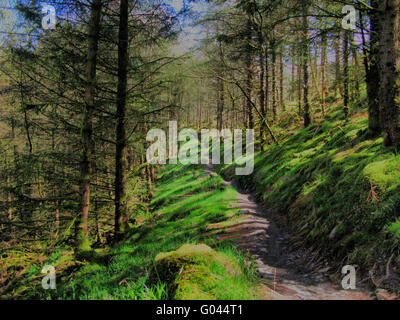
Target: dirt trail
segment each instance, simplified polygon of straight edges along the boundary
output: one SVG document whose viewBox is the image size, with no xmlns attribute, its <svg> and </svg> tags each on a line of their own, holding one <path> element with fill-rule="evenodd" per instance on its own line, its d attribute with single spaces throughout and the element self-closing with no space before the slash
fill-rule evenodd
<svg viewBox="0 0 400 320">
<path fill-rule="evenodd" d="M 327 272 L 329 267 L 316 267 L 317 271 L 312 272 L 306 271 L 305 264 L 298 261 L 307 260 L 305 254 L 300 252 L 288 253 L 288 236 L 279 230 L 277 226 L 273 221 L 271 214 L 254 200 L 251 194 L 245 192 L 234 182 L 225 181 L 225 185 L 232 185 L 238 192 L 238 201 L 233 206 L 241 209 L 239 218 L 236 223 L 227 227 L 222 224 L 217 224 L 210 226 L 210 231 L 218 233 L 220 239 L 231 239 L 242 249 L 250 252 L 254 259 L 259 273 L 264 280 L 260 290 L 261 296 L 267 300 L 283 299 L 288 300 L 366 300 L 373 299 L 372 295 L 360 290 L 343 290 L 339 283 L 335 284 L 330 280 Z M 206 172 L 211 175 L 216 175 L 213 165 L 207 165 Z"/>
</svg>

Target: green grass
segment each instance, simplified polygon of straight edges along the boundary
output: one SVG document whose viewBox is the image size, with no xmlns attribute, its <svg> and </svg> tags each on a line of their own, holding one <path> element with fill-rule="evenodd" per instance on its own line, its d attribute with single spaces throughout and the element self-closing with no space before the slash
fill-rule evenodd
<svg viewBox="0 0 400 320">
<path fill-rule="evenodd" d="M 279 146 L 269 146 L 265 152 L 256 155 L 254 174 L 246 177 L 234 177 L 234 165 L 222 166 L 219 170 L 225 177 L 239 179 L 241 184 L 254 189 L 275 212 L 286 217 L 290 228 L 303 239 L 306 244 L 334 261 L 359 264 L 367 269 L 379 258 L 388 259 L 393 252 L 398 257 L 399 249 L 399 225 L 398 218 L 400 211 L 400 156 L 391 148 L 383 148 L 383 138 L 368 139 L 365 133 L 368 125 L 368 120 L 364 111 L 360 110 L 347 121 L 343 119 L 341 105 L 331 108 L 326 118 L 317 121 L 307 129 L 297 130 L 287 119 L 274 127 L 277 134 L 283 140 Z M 371 189 L 371 184 L 375 194 L 374 198 Z"/>
<path fill-rule="evenodd" d="M 95 254 L 96 259 L 85 263 L 81 268 L 67 269 L 57 277 L 57 290 L 42 291 L 39 281 L 29 291 L 24 291 L 23 298 L 59 299 L 105 299 L 109 300 L 120 299 L 199 299 L 203 298 L 232 299 L 256 299 L 257 278 L 248 268 L 243 254 L 235 249 L 231 243 L 217 243 L 214 239 L 203 236 L 209 224 L 225 221 L 229 215 L 237 213 L 238 209 L 231 208 L 230 204 L 236 202 L 237 192 L 230 186 L 224 186 L 220 176 L 212 177 L 205 173 L 202 166 L 166 166 L 160 174 L 160 179 L 156 184 L 156 192 L 149 206 L 154 211 L 142 215 L 140 225 L 136 225 L 121 243 L 114 247 Z M 228 276 L 223 266 L 219 264 L 196 266 L 208 280 L 211 274 L 224 281 L 214 281 L 212 286 L 210 281 L 202 281 L 194 278 L 183 284 L 178 296 L 170 296 L 164 282 L 150 283 L 149 278 L 157 254 L 175 250 L 185 244 L 195 244 L 205 243 L 214 247 L 226 260 L 238 265 L 242 272 Z M 58 261 L 51 261 L 57 270 Z M 199 289 L 196 291 L 190 291 L 190 286 Z M 27 277 L 25 281 L 31 281 Z"/>
</svg>

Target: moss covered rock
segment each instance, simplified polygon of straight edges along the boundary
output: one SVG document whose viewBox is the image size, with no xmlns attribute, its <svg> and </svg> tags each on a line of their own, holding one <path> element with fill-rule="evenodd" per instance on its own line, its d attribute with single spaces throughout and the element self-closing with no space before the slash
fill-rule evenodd
<svg viewBox="0 0 400 320">
<path fill-rule="evenodd" d="M 174 251 L 158 254 L 154 261 L 154 266 L 150 274 L 149 281 L 153 284 L 160 282 L 167 284 L 169 297 L 175 299 L 216 299 L 215 289 L 220 286 L 224 282 L 224 278 L 234 278 L 240 276 L 241 273 L 240 268 L 235 261 L 221 253 L 217 252 L 205 244 L 191 245 L 193 244 L 187 244 Z"/>
</svg>

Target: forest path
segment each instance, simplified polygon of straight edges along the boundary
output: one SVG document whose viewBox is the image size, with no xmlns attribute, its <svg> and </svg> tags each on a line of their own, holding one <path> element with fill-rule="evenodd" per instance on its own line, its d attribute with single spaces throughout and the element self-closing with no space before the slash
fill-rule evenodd
<svg viewBox="0 0 400 320">
<path fill-rule="evenodd" d="M 291 252 L 288 235 L 279 230 L 270 213 L 253 199 L 252 195 L 244 191 L 234 182 L 225 181 L 225 185 L 232 185 L 238 192 L 237 204 L 231 206 L 241 209 L 239 218 L 236 223 L 227 227 L 222 224 L 215 224 L 209 227 L 210 232 L 218 232 L 220 240 L 230 239 L 236 243 L 239 248 L 250 253 L 254 258 L 256 267 L 263 280 L 258 292 L 266 300 L 371 300 L 373 296 L 361 290 L 343 290 L 340 284 L 336 285 L 329 278 L 327 273 L 329 266 L 315 266 L 316 271 L 310 272 L 307 265 L 310 260 L 305 252 Z M 206 174 L 217 175 L 211 163 L 206 169 Z"/>
</svg>

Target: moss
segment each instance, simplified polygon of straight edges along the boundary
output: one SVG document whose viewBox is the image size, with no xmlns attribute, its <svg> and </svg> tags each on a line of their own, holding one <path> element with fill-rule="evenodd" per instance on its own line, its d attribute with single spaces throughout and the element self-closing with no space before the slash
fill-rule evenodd
<svg viewBox="0 0 400 320">
<path fill-rule="evenodd" d="M 388 231 L 392 233 L 398 238 L 400 238 L 400 222 L 398 219 L 397 221 L 393 223 L 388 227 Z"/>
<path fill-rule="evenodd" d="M 169 297 L 179 300 L 204 300 L 246 298 L 249 299 L 256 296 L 243 290 L 238 290 L 239 287 L 243 286 L 244 276 L 238 263 L 228 256 L 221 252 L 216 251 L 210 247 L 204 244 L 185 244 L 177 250 L 158 254 L 154 260 L 154 266 L 150 274 L 149 281 L 151 285 L 161 282 L 166 284 Z"/>
<path fill-rule="evenodd" d="M 373 162 L 366 166 L 363 171 L 364 175 L 380 186 L 384 190 L 398 186 L 400 183 L 400 164 L 399 160 L 392 157 L 378 161 Z"/>
</svg>

